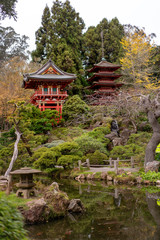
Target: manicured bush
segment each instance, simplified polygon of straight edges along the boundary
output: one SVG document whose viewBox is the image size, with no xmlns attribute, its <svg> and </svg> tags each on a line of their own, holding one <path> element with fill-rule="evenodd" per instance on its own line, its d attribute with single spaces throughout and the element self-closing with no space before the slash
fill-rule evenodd
<svg viewBox="0 0 160 240">
<path fill-rule="evenodd" d="M 58 139 L 66 141 L 71 141 L 75 139 L 73 138 L 75 138 L 82 135 L 85 131 L 85 130 L 79 127 L 61 127 L 59 128 L 55 128 L 51 131 L 51 135 L 56 138 L 55 139 L 55 140 Z"/>
<path fill-rule="evenodd" d="M 136 143 L 137 145 L 142 146 L 146 145 L 149 141 L 152 135 L 152 133 L 144 132 L 138 132 L 140 133 L 132 134 L 131 134 L 127 143 L 128 144 Z"/>
<path fill-rule="evenodd" d="M 66 142 L 61 144 L 56 147 L 61 153 L 63 155 L 72 155 L 77 154 L 77 153 L 79 149 L 79 147 L 77 143 L 73 141 L 71 142 Z"/>
<path fill-rule="evenodd" d="M 39 151 L 37 155 L 35 156 L 39 158 L 33 163 L 33 166 L 36 168 L 40 168 L 41 170 L 45 170 L 49 168 L 52 169 L 50 168 L 54 169 L 56 164 L 57 164 L 57 160 L 61 155 L 61 154 L 56 148 L 54 152 L 52 148 L 49 148 L 51 149 L 47 149 L 45 152 L 41 152 L 41 155 L 38 154 L 40 153 Z M 33 157 L 35 157 L 34 155 Z"/>
<path fill-rule="evenodd" d="M 98 150 L 97 149 L 94 153 L 90 153 L 83 157 L 82 161 L 86 161 L 86 159 L 89 159 L 91 165 L 92 164 L 96 164 L 100 165 L 105 164 L 103 160 L 107 160 L 108 158 L 108 156 L 106 154 L 102 153 Z"/>
<path fill-rule="evenodd" d="M 110 153 L 110 157 L 113 159 L 117 159 L 119 156 L 119 159 L 129 159 L 132 157 L 130 156 L 135 156 L 140 154 L 140 153 L 144 152 L 144 147 L 138 146 L 140 145 L 132 144 L 127 144 L 129 145 L 121 146 L 115 146 Z"/>
<path fill-rule="evenodd" d="M 91 121 L 90 118 L 89 110 L 90 110 L 89 106 L 77 95 L 74 95 L 66 101 L 63 107 L 63 116 L 66 121 L 70 124 L 75 125 L 83 124 L 87 124 Z"/>
<path fill-rule="evenodd" d="M 73 164 L 76 163 L 77 165 L 78 161 L 78 160 L 82 159 L 77 155 L 64 155 L 62 156 L 58 159 L 57 164 L 64 167 L 64 169 L 73 168 Z"/>
<path fill-rule="evenodd" d="M 92 138 L 96 139 L 101 142 L 104 143 L 105 146 L 107 146 L 110 141 L 109 139 L 105 138 L 105 135 L 110 133 L 110 128 L 108 127 L 96 127 L 98 128 L 94 128 L 92 131 L 88 132 L 88 136 L 92 137 Z"/>
<path fill-rule="evenodd" d="M 98 140 L 91 137 L 86 134 L 85 134 L 81 136 L 76 139 L 75 141 L 79 146 L 79 148 L 83 153 L 85 155 L 89 153 L 93 153 L 97 150 L 98 150 L 103 153 L 107 153 L 107 151 L 103 143 Z"/>
<path fill-rule="evenodd" d="M 66 141 L 60 140 L 55 140 L 50 143 L 46 143 L 44 146 L 45 147 L 50 148 L 58 146 L 58 145 L 63 143 Z"/>
<path fill-rule="evenodd" d="M 0 239 L 3 240 L 27 240 L 26 233 L 26 232 L 23 227 L 23 222 L 21 214 L 18 211 L 13 204 L 2 197 L 0 197 Z"/>
</svg>

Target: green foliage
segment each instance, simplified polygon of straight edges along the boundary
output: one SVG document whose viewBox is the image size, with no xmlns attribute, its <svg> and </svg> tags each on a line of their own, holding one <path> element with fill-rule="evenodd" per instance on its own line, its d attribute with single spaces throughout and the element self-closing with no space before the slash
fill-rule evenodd
<svg viewBox="0 0 160 240">
<path fill-rule="evenodd" d="M 31 131 L 35 131 L 33 132 L 37 134 L 44 133 L 44 134 L 46 133 L 52 129 L 52 127 L 57 125 L 57 123 L 56 119 L 59 118 L 59 114 L 57 111 L 48 109 L 44 111 L 41 112 L 40 109 L 39 109 L 32 105 L 26 105 L 28 106 L 23 106 L 20 112 L 21 122 L 22 122 L 21 124 L 23 127 L 24 129 L 24 125 Z"/>
<path fill-rule="evenodd" d="M 104 164 L 104 161 L 102 160 L 107 160 L 108 158 L 108 156 L 106 154 L 102 153 L 98 150 L 97 149 L 94 153 L 90 153 L 88 154 L 84 157 L 83 158 L 82 160 L 86 161 L 86 159 L 89 159 L 91 165 L 92 164 L 96 164 L 101 165 L 99 164 Z"/>
<path fill-rule="evenodd" d="M 15 5 L 16 7 L 17 0 L 6 0 L 8 1 L 4 0 L 1 0 L 0 11 L 1 13 L 0 20 L 3 20 L 7 17 L 11 18 L 12 16 L 14 19 L 15 21 L 17 17 L 17 14 L 15 10 Z"/>
<path fill-rule="evenodd" d="M 152 182 L 155 182 L 160 179 L 160 172 L 148 171 L 147 173 L 143 172 L 140 173 L 140 177 L 141 176 L 143 180 L 148 180 Z"/>
<path fill-rule="evenodd" d="M 80 157 L 77 155 L 64 155 L 62 156 L 58 159 L 58 160 L 57 164 L 64 167 L 64 169 L 73 168 L 73 164 L 78 162 L 79 159 L 80 161 Z"/>
<path fill-rule="evenodd" d="M 66 141 L 71 141 L 75 139 L 73 138 L 75 138 L 82 135 L 85 131 L 85 130 L 79 127 L 62 127 L 60 128 L 55 128 L 51 131 L 51 135 L 56 139 L 60 139 Z"/>
<path fill-rule="evenodd" d="M 107 146 L 110 141 L 110 140 L 104 137 L 105 135 L 110 133 L 110 128 L 108 127 L 96 127 L 98 128 L 94 128 L 92 131 L 88 132 L 88 136 L 98 140 L 99 141 L 103 143 L 104 143 L 105 146 Z"/>
<path fill-rule="evenodd" d="M 77 160 L 81 159 L 82 153 L 79 149 L 79 147 L 77 143 L 73 142 L 64 142 L 64 143 L 57 145 L 59 146 L 49 148 L 45 147 L 41 148 L 34 152 L 33 156 L 32 157 L 33 166 L 42 170 L 44 170 L 47 172 L 53 172 L 56 164 L 64 167 L 65 168 L 69 168 L 74 165 L 73 164 L 73 163 L 79 161 Z"/>
<path fill-rule="evenodd" d="M 63 114 L 64 120 L 65 118 L 68 122 L 71 121 L 73 123 L 80 123 L 81 121 L 86 120 L 86 118 L 88 114 L 90 109 L 88 105 L 82 100 L 81 99 L 78 95 L 75 95 L 68 99 L 64 105 L 63 110 Z"/>
<path fill-rule="evenodd" d="M 2 197 L 0 197 L 0 239 L 7 240 L 27 240 L 26 233 L 26 232 L 23 228 L 23 223 L 21 214 L 18 211 L 13 204 Z"/>
<path fill-rule="evenodd" d="M 49 148 L 51 149 L 46 148 L 44 152 L 40 151 L 36 151 L 33 156 L 32 159 L 38 158 L 37 159 L 33 164 L 34 167 L 36 168 L 40 168 L 42 170 L 48 170 L 46 169 L 50 168 L 54 169 L 58 158 L 59 156 L 60 158 L 61 154 L 58 150 L 54 148 Z"/>
<path fill-rule="evenodd" d="M 97 150 L 98 150 L 103 153 L 107 153 L 107 152 L 106 148 L 105 148 L 103 143 L 98 140 L 91 137 L 86 134 L 85 134 L 81 136 L 76 139 L 75 141 L 79 146 L 79 148 L 83 153 L 85 155 L 89 153 L 92 153 L 96 151 Z"/>
<path fill-rule="evenodd" d="M 120 41 L 124 35 L 124 29 L 122 25 L 119 22 L 117 18 L 115 18 L 110 21 L 109 21 L 105 18 L 95 27 L 92 26 L 88 28 L 84 35 L 84 45 L 85 53 L 84 51 L 85 59 L 85 64 L 87 67 L 92 66 L 100 61 L 101 61 L 102 56 L 101 39 L 101 33 L 103 30 L 104 48 L 104 56 L 107 61 L 112 62 L 118 62 L 119 59 L 122 54 L 122 49 Z"/>
<path fill-rule="evenodd" d="M 47 143 L 43 146 L 49 148 L 59 146 L 57 145 L 61 144 L 65 142 L 62 140 L 55 140 L 50 143 Z"/>
<path fill-rule="evenodd" d="M 132 134 L 131 134 L 127 143 L 128 144 L 136 143 L 136 144 L 140 146 L 144 146 L 148 143 L 150 138 L 151 138 L 152 134 L 147 132 L 138 132 L 140 133 Z"/>
<path fill-rule="evenodd" d="M 63 143 L 56 147 L 56 149 L 58 149 L 61 153 L 63 155 L 69 155 L 67 154 L 72 155 L 77 154 L 77 153 L 79 149 L 79 147 L 77 143 L 73 141 L 74 142 L 67 142 Z"/>
<path fill-rule="evenodd" d="M 82 47 L 82 32 L 84 28 L 84 24 L 83 19 L 79 17 L 79 13 L 76 13 L 75 9 L 73 9 L 68 0 L 63 3 L 59 0 L 55 0 L 51 9 L 51 12 L 47 6 L 46 6 L 43 13 L 42 20 L 42 26 L 37 30 L 36 35 L 36 50 L 32 52 L 32 56 L 33 60 L 43 61 L 50 58 L 61 68 L 65 71 L 75 73 L 82 69 L 81 55 Z"/>
<path fill-rule="evenodd" d="M 140 153 L 144 152 L 144 148 L 136 144 L 132 143 L 133 144 L 129 144 L 124 146 L 115 146 L 110 153 L 110 157 L 114 159 L 117 159 L 119 156 L 119 159 L 123 160 L 124 159 L 129 159 L 132 157 L 130 156 L 135 156 L 140 154 Z"/>
</svg>

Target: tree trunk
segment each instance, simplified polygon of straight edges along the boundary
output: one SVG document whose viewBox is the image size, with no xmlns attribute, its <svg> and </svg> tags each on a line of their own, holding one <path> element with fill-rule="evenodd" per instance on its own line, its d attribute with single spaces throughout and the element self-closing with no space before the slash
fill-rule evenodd
<svg viewBox="0 0 160 240">
<path fill-rule="evenodd" d="M 30 148 L 30 147 L 27 146 L 27 142 L 25 138 L 24 139 L 23 135 L 21 135 L 21 138 L 23 142 L 25 145 L 25 147 L 30 157 L 32 157 L 32 152 Z"/>
<path fill-rule="evenodd" d="M 16 127 L 18 132 L 21 134 L 21 138 L 23 142 L 25 145 L 25 147 L 30 157 L 32 157 L 32 152 L 30 148 L 30 147 L 27 146 L 28 142 L 23 136 L 23 135 L 20 130 L 18 124 Z"/>
<path fill-rule="evenodd" d="M 146 148 L 145 157 L 145 167 L 148 162 L 151 162 L 155 160 L 155 151 L 157 146 L 160 142 L 160 125 L 157 118 L 156 117 L 154 113 L 155 112 L 149 111 L 148 114 L 148 119 L 151 126 L 153 130 L 153 134 L 152 137 L 149 142 Z"/>
<path fill-rule="evenodd" d="M 7 177 L 11 171 L 13 167 L 13 165 L 17 158 L 18 154 L 18 144 L 20 140 L 21 136 L 21 133 L 16 129 L 15 133 L 17 136 L 16 142 L 15 142 L 14 146 L 14 150 L 12 158 L 8 168 L 7 171 L 6 171 L 4 176 Z"/>
<path fill-rule="evenodd" d="M 157 146 L 160 142 L 160 132 L 158 133 L 159 132 L 154 132 L 152 136 L 152 137 L 147 145 L 145 153 L 145 167 L 147 163 L 150 162 L 154 161 L 155 159 L 155 151 L 157 147 Z"/>
</svg>

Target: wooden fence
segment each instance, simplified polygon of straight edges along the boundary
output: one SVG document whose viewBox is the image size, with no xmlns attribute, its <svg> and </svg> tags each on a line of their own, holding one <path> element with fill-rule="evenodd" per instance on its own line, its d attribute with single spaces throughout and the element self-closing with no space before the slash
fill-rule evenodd
<svg viewBox="0 0 160 240">
<path fill-rule="evenodd" d="M 78 162 L 79 170 L 82 167 L 88 167 L 90 170 L 90 167 L 107 167 L 114 168 L 114 169 L 117 173 L 118 171 L 119 162 L 130 162 L 130 167 L 133 168 L 134 168 L 135 164 L 133 156 L 129 159 L 121 160 L 118 158 L 115 160 L 114 161 L 111 157 L 109 160 L 102 160 L 107 163 L 108 162 L 109 164 L 100 165 L 96 164 L 98 165 L 94 164 L 90 164 L 90 163 L 89 159 L 86 159 L 86 162 L 82 163 L 80 159 Z"/>
</svg>

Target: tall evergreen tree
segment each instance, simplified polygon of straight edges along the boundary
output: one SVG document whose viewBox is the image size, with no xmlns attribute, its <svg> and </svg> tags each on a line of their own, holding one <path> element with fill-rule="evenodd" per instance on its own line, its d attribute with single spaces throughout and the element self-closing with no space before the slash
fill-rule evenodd
<svg viewBox="0 0 160 240">
<path fill-rule="evenodd" d="M 122 49 L 120 41 L 124 35 L 124 30 L 123 25 L 120 24 L 117 18 L 115 18 L 110 21 L 109 21 L 105 18 L 95 27 L 89 27 L 85 34 L 84 35 L 84 42 L 85 52 L 84 63 L 87 67 L 85 68 L 90 67 L 94 64 L 99 62 L 102 58 L 102 38 L 103 36 L 104 48 L 104 56 L 106 60 L 113 63 L 118 62 L 122 54 Z"/>
<path fill-rule="evenodd" d="M 0 0 L 0 20 L 4 20 L 7 17 L 11 18 L 12 16 L 14 19 L 15 21 L 17 17 L 17 14 L 15 10 L 15 6 L 17 2 L 17 0 Z"/>
<path fill-rule="evenodd" d="M 46 59 L 48 56 L 50 36 L 51 24 L 51 14 L 48 6 L 46 4 L 46 6 L 43 12 L 41 24 L 42 26 L 37 30 L 35 34 L 36 36 L 36 50 L 34 50 L 31 54 L 34 61 L 40 61 Z"/>
<path fill-rule="evenodd" d="M 65 71 L 75 73 L 79 72 L 82 68 L 81 54 L 82 42 L 82 31 L 85 25 L 82 19 L 76 11 L 72 7 L 69 1 L 67 0 L 63 3 L 58 0 L 56 0 L 53 4 L 51 11 L 51 14 L 48 7 L 45 8 L 42 18 L 42 25 L 36 33 L 36 50 L 32 52 L 32 58 L 38 58 L 42 61 L 50 58 L 61 68 Z"/>
</svg>

